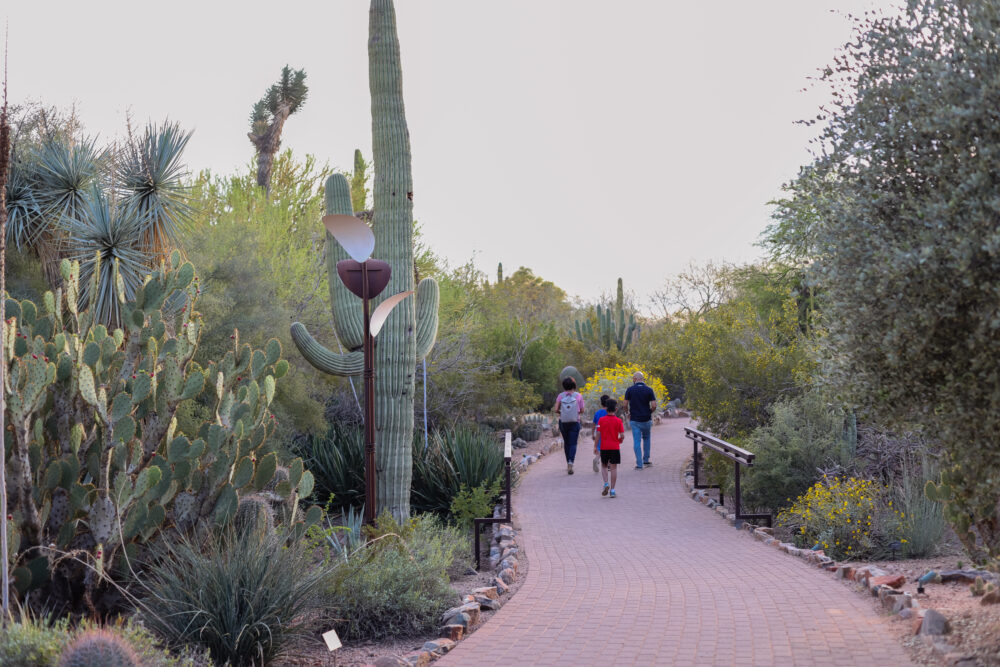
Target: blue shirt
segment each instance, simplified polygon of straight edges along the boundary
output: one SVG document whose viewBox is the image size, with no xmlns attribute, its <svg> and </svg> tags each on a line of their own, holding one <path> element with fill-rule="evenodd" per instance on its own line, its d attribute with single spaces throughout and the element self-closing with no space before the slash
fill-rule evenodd
<svg viewBox="0 0 1000 667">
<path fill-rule="evenodd" d="M 630 421 L 641 422 L 651 421 L 652 415 L 649 403 L 656 400 L 653 390 L 642 382 L 637 382 L 627 389 L 624 397 L 629 403 Z"/>
<path fill-rule="evenodd" d="M 600 418 L 608 414 L 606 409 L 602 408 L 596 412 L 593 419 L 594 424 L 597 424 L 599 422 Z"/>
</svg>

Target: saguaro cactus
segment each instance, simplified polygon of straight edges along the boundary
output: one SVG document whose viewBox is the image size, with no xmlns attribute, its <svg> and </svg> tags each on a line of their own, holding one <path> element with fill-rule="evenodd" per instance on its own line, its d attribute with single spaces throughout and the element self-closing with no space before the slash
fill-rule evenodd
<svg viewBox="0 0 1000 667">
<path fill-rule="evenodd" d="M 411 152 L 402 96 L 402 77 L 393 3 L 389 0 L 372 0 L 370 12 L 369 70 L 372 111 L 374 179 L 373 185 L 375 256 L 389 263 L 393 275 L 383 295 L 390 295 L 413 289 L 414 280 Z M 376 434 L 377 512 L 388 510 L 399 520 L 409 516 L 416 363 L 429 352 L 437 335 L 439 291 L 435 280 L 426 278 L 417 285 L 415 302 L 407 299 L 392 312 L 377 339 L 376 350 L 374 398 Z M 332 375 L 360 375 L 363 367 L 362 345 L 363 341 L 361 303 L 341 282 L 336 271 L 336 262 L 348 256 L 331 235 L 327 234 L 327 265 L 335 331 L 348 352 L 335 354 L 317 342 L 299 322 L 292 325 L 292 337 L 302 354 L 316 368 Z M 333 175 L 326 182 L 326 202 L 328 214 L 353 214 L 349 185 L 342 175 Z"/>
</svg>

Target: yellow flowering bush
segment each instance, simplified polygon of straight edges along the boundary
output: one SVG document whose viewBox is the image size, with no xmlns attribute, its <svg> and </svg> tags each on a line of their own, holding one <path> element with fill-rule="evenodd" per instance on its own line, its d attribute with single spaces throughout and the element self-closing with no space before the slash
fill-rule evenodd
<svg viewBox="0 0 1000 667">
<path fill-rule="evenodd" d="M 778 514 L 778 524 L 792 530 L 800 547 L 812 547 L 818 544 L 833 559 L 872 559 L 890 555 L 890 544 L 896 542 L 905 547 L 906 514 L 894 507 L 890 488 L 873 481 L 851 477 L 831 479 L 824 477 L 795 500 L 791 507 Z"/>
<path fill-rule="evenodd" d="M 591 415 L 600 408 L 600 397 L 605 394 L 621 402 L 627 389 L 633 384 L 632 376 L 636 372 L 642 372 L 645 378 L 644 382 L 652 389 L 656 396 L 658 406 L 662 406 L 669 398 L 668 393 L 662 381 L 649 375 L 644 366 L 636 364 L 618 364 L 613 367 L 604 368 L 593 375 L 580 391 L 584 398 L 587 410 Z"/>
</svg>

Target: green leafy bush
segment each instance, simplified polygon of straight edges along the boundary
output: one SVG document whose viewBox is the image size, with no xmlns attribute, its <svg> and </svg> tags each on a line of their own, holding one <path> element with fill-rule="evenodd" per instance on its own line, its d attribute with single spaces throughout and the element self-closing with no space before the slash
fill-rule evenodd
<svg viewBox="0 0 1000 667">
<path fill-rule="evenodd" d="M 449 571 L 466 562 L 460 557 L 469 553 L 469 536 L 448 526 L 432 515 L 423 515 L 409 520 L 401 526 L 384 513 L 373 530 L 367 530 L 368 543 L 331 571 L 327 577 L 323 600 L 333 612 L 337 630 L 343 638 L 354 640 L 406 636 L 431 630 L 437 627 L 442 612 L 457 601 L 457 594 L 449 585 Z"/>
<path fill-rule="evenodd" d="M 190 540 L 165 543 L 143 584 L 146 591 L 141 617 L 146 625 L 172 647 L 192 646 L 207 649 L 215 663 L 237 665 L 266 664 L 285 651 L 293 637 L 302 632 L 305 613 L 313 608 L 323 572 L 311 564 L 302 545 L 294 542 L 289 545 L 286 533 L 250 533 L 238 538 L 232 530 L 209 537 L 203 547 Z"/>
<path fill-rule="evenodd" d="M 799 397 L 779 401 L 772 406 L 770 422 L 753 431 L 745 441 L 745 447 L 755 454 L 754 466 L 741 477 L 742 502 L 745 506 L 767 511 L 776 511 L 788 505 L 821 478 L 823 470 L 833 465 L 850 464 L 853 451 L 850 429 L 845 429 L 845 414 L 843 410 L 829 405 L 823 396 L 816 392 L 809 392 Z M 731 479 L 727 479 L 727 494 L 733 491 Z"/>
<path fill-rule="evenodd" d="M 72 634 L 68 626 L 68 620 L 64 618 L 50 624 L 48 619 L 36 619 L 25 615 L 17 621 L 9 623 L 0 630 L 0 665 L 16 665 L 26 667 L 47 667 L 56 665 L 63 648 L 69 641 Z"/>
<path fill-rule="evenodd" d="M 466 530 L 471 529 L 475 518 L 492 516 L 494 504 L 500 497 L 501 489 L 500 478 L 491 483 L 484 483 L 474 488 L 464 484 L 459 493 L 453 500 L 449 512 L 452 522 L 461 529 Z"/>
<path fill-rule="evenodd" d="M 498 480 L 504 471 L 503 447 L 491 432 L 472 427 L 458 427 L 439 431 L 431 435 L 430 442 L 422 451 L 414 452 L 411 506 L 415 512 L 432 512 L 442 516 L 448 516 L 454 500 L 465 486 L 473 488 Z"/>
</svg>

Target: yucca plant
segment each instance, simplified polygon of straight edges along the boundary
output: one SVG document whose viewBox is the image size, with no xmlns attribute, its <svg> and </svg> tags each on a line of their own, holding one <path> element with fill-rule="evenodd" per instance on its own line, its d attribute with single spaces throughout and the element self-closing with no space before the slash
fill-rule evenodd
<svg viewBox="0 0 1000 667">
<path fill-rule="evenodd" d="M 189 203 L 189 188 L 182 182 L 187 170 L 181 161 L 181 156 L 191 136 L 174 123 L 165 123 L 160 126 L 148 125 L 141 136 L 130 141 L 119 154 L 115 166 L 115 174 L 122 190 L 122 205 L 132 218 L 142 221 L 138 232 L 140 244 L 145 251 L 157 256 L 164 256 L 169 248 L 176 244 L 192 213 Z"/>
<path fill-rule="evenodd" d="M 51 137 L 25 155 L 18 155 L 16 171 L 8 187 L 7 213 L 13 223 L 8 229 L 6 238 L 20 250 L 31 249 L 40 256 L 48 281 L 54 288 L 61 282 L 58 267 L 63 258 L 79 259 L 84 286 L 80 293 L 81 304 L 88 301 L 90 288 L 98 292 L 97 318 L 110 327 L 120 325 L 119 291 L 128 301 L 145 278 L 176 243 L 192 212 L 188 200 L 188 187 L 182 182 L 186 172 L 180 158 L 191 135 L 182 131 L 179 125 L 167 122 L 160 125 L 151 124 L 120 146 L 100 150 L 93 139 L 74 141 L 68 136 Z M 91 288 L 96 256 L 100 256 L 100 270 Z M 116 270 L 122 278 L 120 286 L 114 278 Z"/>
<path fill-rule="evenodd" d="M 215 663 L 236 667 L 269 664 L 287 649 L 292 639 L 304 631 L 303 622 L 315 605 L 317 588 L 325 574 L 321 568 L 313 567 L 300 542 L 288 543 L 288 534 L 251 532 L 240 537 L 230 530 L 210 536 L 204 547 L 187 539 L 164 543 L 157 561 L 139 586 L 147 592 L 140 614 L 144 624 L 173 648 L 200 647 L 207 649 Z"/>
<path fill-rule="evenodd" d="M 463 485 L 469 488 L 475 488 L 485 484 L 489 485 L 501 477 L 504 470 L 503 447 L 490 432 L 467 426 L 439 431 L 431 435 L 429 445 L 413 460 L 413 482 L 411 492 L 411 507 L 416 512 L 433 512 L 441 516 L 447 516 L 455 497 L 461 492 Z"/>
</svg>

